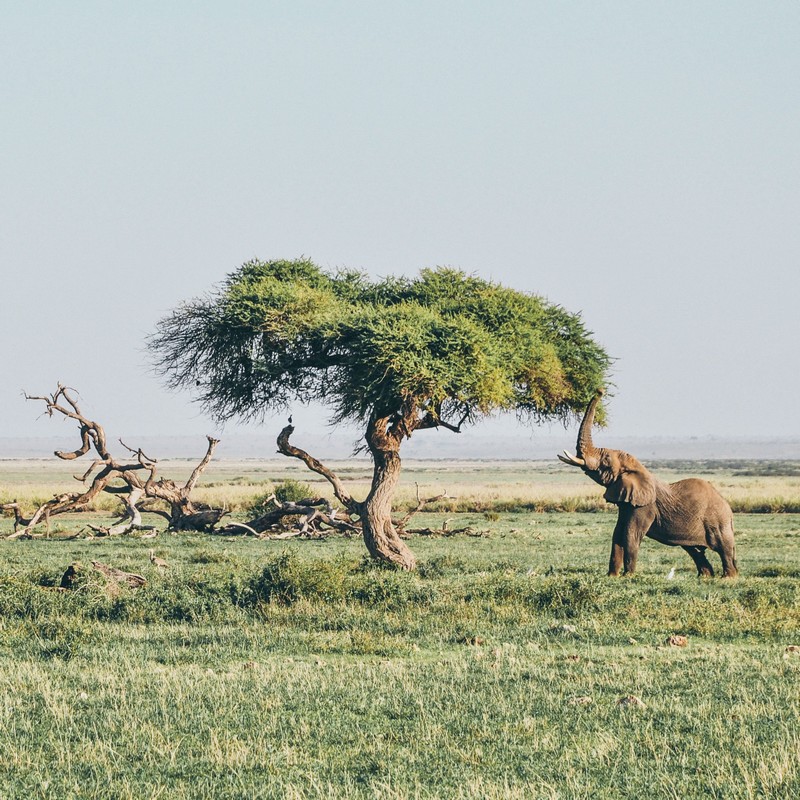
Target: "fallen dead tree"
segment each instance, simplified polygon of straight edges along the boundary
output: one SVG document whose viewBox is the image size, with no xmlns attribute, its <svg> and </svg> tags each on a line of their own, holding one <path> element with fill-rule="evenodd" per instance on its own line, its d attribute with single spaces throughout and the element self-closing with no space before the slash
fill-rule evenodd
<svg viewBox="0 0 800 800">
<path fill-rule="evenodd" d="M 84 485 L 91 477 L 91 483 L 84 490 L 59 494 L 39 506 L 30 517 L 23 515 L 16 503 L 7 505 L 15 511 L 15 530 L 8 538 L 32 537 L 35 528 L 43 522 L 48 532 L 51 516 L 86 509 L 94 499 L 103 492 L 119 496 L 124 506 L 122 517 L 108 526 L 89 526 L 97 535 L 118 535 L 139 530 L 152 530 L 152 526 L 142 525 L 142 509 L 166 518 L 170 530 L 208 530 L 218 523 L 226 511 L 222 509 L 210 509 L 192 501 L 191 494 L 201 474 L 208 464 L 219 441 L 209 436 L 206 453 L 183 486 L 165 477 L 157 478 L 158 461 L 144 454 L 142 450 L 129 447 L 120 440 L 120 445 L 132 456 L 127 460 L 118 460 L 109 452 L 105 430 L 101 424 L 86 417 L 82 412 L 71 388 L 58 384 L 56 392 L 48 396 L 25 395 L 27 400 L 44 402 L 47 416 L 58 414 L 78 422 L 81 444 L 75 451 L 55 451 L 55 455 L 62 460 L 75 460 L 94 450 L 97 456 L 84 474 L 72 476 Z M 159 502 L 166 505 L 169 510 L 151 504 Z"/>
<path fill-rule="evenodd" d="M 92 569 L 101 574 L 109 585 L 126 586 L 134 589 L 143 587 L 147 582 L 143 576 L 134 573 L 130 573 L 92 559 L 91 564 Z M 84 567 L 78 562 L 73 562 L 65 571 L 62 576 L 59 588 L 65 590 L 75 589 L 81 585 L 85 571 Z"/>
<path fill-rule="evenodd" d="M 274 507 L 246 523 L 229 522 L 220 532 L 225 533 L 245 532 L 262 538 L 283 539 L 299 536 L 310 538 L 320 538 L 333 532 L 337 532 L 347 536 L 361 533 L 359 525 L 344 517 L 339 509 L 336 509 L 328 499 L 320 497 L 305 498 L 298 501 L 281 501 L 272 493 L 265 502 L 272 503 Z"/>
</svg>

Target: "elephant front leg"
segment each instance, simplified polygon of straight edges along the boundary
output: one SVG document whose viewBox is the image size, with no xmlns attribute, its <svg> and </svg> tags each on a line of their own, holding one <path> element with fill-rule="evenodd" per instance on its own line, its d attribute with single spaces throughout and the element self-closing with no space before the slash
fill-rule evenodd
<svg viewBox="0 0 800 800">
<path fill-rule="evenodd" d="M 624 551 L 623 562 L 624 570 L 623 574 L 627 575 L 631 575 L 635 572 L 639 549 L 640 542 L 642 537 L 631 537 L 627 543 Z"/>
<path fill-rule="evenodd" d="M 619 514 L 612 541 L 612 548 L 609 566 L 609 576 L 618 576 L 621 569 L 624 575 L 635 573 L 639 549 L 642 540 L 651 526 L 655 517 L 654 512 L 648 507 L 634 507 L 627 504 L 619 504 Z"/>
<path fill-rule="evenodd" d="M 612 542 L 611 556 L 610 557 L 608 575 L 614 577 L 618 577 L 623 567 L 624 551 L 623 545 L 614 538 Z"/>
</svg>

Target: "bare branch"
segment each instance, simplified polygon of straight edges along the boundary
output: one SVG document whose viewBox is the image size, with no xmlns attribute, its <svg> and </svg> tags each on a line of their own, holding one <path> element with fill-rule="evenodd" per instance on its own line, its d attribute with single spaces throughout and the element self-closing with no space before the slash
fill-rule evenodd
<svg viewBox="0 0 800 800">
<path fill-rule="evenodd" d="M 135 449 L 128 446 L 120 437 L 118 441 L 124 448 L 137 457 L 138 462 L 143 468 L 150 469 L 152 465 L 156 464 L 157 460 L 150 457 L 143 453 L 142 448 Z"/>
<path fill-rule="evenodd" d="M 125 513 L 118 521 L 109 526 L 97 526 L 89 525 L 89 528 L 97 532 L 110 536 L 126 534 L 134 530 L 152 530 L 152 526 L 143 526 L 140 512 L 136 504 L 141 500 L 144 494 L 144 489 L 140 487 L 134 487 L 130 491 L 127 497 L 122 500 L 125 508 Z"/>
<path fill-rule="evenodd" d="M 184 487 L 185 492 L 192 492 L 199 477 L 210 461 L 216 447 L 220 440 L 207 435 L 208 447 L 205 455 L 199 464 L 194 469 Z"/>
<path fill-rule="evenodd" d="M 185 487 L 179 489 L 174 481 L 163 479 L 156 481 L 157 461 L 144 453 L 141 448 L 132 448 L 120 439 L 120 445 L 136 458 L 136 463 L 119 463 L 106 449 L 106 436 L 103 426 L 85 417 L 79 406 L 73 390 L 59 383 L 55 392 L 50 396 L 33 396 L 25 393 L 26 399 L 45 403 L 45 412 L 50 416 L 56 413 L 79 422 L 81 446 L 74 451 L 56 451 L 55 456 L 67 460 L 73 460 L 87 453 L 93 446 L 99 456 L 82 476 L 73 476 L 84 483 L 98 466 L 102 466 L 89 488 L 81 494 L 77 493 L 49 500 L 38 509 L 27 523 L 24 534 L 29 536 L 31 529 L 43 519 L 47 521 L 51 515 L 63 513 L 85 507 L 100 491 L 116 494 L 130 494 L 128 511 L 119 524 L 126 530 L 141 527 L 136 506 L 143 495 L 168 503 L 171 513 L 167 517 L 172 528 L 190 528 L 196 523 L 202 530 L 214 525 L 227 512 L 195 507 L 190 496 L 198 477 L 209 462 L 217 441 L 208 436 L 209 445 L 205 456 L 195 469 Z M 117 478 L 126 483 L 124 487 L 110 485 L 111 480 Z M 145 481 L 136 473 L 147 469 L 150 473 Z M 112 526 L 107 530 L 117 532 L 116 526 Z"/>
<path fill-rule="evenodd" d="M 260 533 L 253 528 L 246 524 L 233 521 L 229 521 L 226 526 L 226 530 L 231 529 L 242 529 L 246 532 L 258 538 L 262 538 L 263 534 Z"/>
<path fill-rule="evenodd" d="M 432 503 L 445 498 L 451 499 L 446 490 L 440 494 L 429 498 L 421 499 L 419 492 L 419 484 L 415 483 L 416 489 L 417 505 L 406 514 L 400 521 L 396 523 L 396 527 L 401 531 L 405 529 L 409 521 L 420 511 L 426 506 Z"/>
<path fill-rule="evenodd" d="M 64 460 L 73 460 L 83 455 L 88 452 L 92 444 L 92 438 L 90 434 L 90 430 L 86 425 L 81 425 L 81 437 L 82 443 L 81 447 L 74 451 L 54 451 L 54 454 L 58 457 Z"/>
<path fill-rule="evenodd" d="M 94 470 L 98 466 L 105 463 L 103 460 L 95 459 L 85 473 L 81 476 L 73 475 L 74 479 L 80 482 L 85 482 L 89 476 Z M 55 454 L 58 455 L 58 453 Z"/>
<path fill-rule="evenodd" d="M 339 477 L 319 461 L 305 451 L 290 444 L 288 439 L 295 430 L 292 425 L 286 425 L 277 438 L 278 451 L 287 456 L 297 458 L 304 462 L 309 469 L 325 477 L 332 486 L 336 497 L 345 507 L 349 512 L 356 513 L 357 504 L 345 489 Z"/>
<path fill-rule="evenodd" d="M 455 433 L 460 433 L 463 425 L 470 416 L 470 410 L 467 409 L 457 424 L 455 425 L 441 418 L 440 414 L 441 408 L 438 406 L 433 409 L 429 410 L 423 417 L 419 419 L 416 425 L 416 429 L 425 429 L 442 427 Z"/>
</svg>

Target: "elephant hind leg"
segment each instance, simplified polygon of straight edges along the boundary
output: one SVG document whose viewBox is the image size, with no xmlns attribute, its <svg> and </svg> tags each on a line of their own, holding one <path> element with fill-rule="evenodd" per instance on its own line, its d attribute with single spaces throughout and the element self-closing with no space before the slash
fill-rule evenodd
<svg viewBox="0 0 800 800">
<path fill-rule="evenodd" d="M 732 520 L 728 520 L 715 527 L 706 530 L 706 538 L 709 545 L 720 556 L 723 570 L 723 577 L 734 577 L 738 576 L 738 569 L 736 561 L 734 536 L 734 532 Z"/>
<path fill-rule="evenodd" d="M 738 568 L 735 555 L 735 546 L 732 526 L 727 530 L 721 538 L 720 546 L 716 550 L 720 556 L 722 562 L 723 572 L 723 577 L 738 577 Z"/>
<path fill-rule="evenodd" d="M 706 557 L 705 552 L 706 548 L 702 546 L 684 546 L 683 548 L 692 558 L 698 570 L 698 576 L 714 576 L 713 567 Z"/>
</svg>

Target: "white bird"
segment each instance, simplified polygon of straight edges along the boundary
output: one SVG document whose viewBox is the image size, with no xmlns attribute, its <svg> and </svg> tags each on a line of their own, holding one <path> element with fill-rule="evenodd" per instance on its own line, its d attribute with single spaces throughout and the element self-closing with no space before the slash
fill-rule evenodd
<svg viewBox="0 0 800 800">
<path fill-rule="evenodd" d="M 675 569 L 676 568 L 672 567 L 666 577 L 667 580 L 673 580 L 675 576 Z"/>
</svg>

